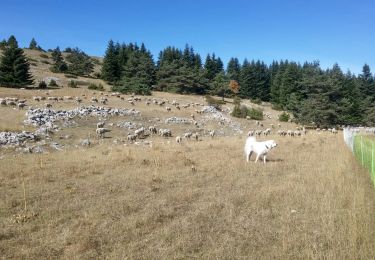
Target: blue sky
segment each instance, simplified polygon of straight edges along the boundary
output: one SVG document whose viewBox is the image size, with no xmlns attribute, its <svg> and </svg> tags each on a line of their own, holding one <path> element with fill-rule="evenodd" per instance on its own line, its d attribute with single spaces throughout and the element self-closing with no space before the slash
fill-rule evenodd
<svg viewBox="0 0 375 260">
<path fill-rule="evenodd" d="M 331 67 L 336 61 L 345 72 L 348 68 L 355 73 L 360 73 L 365 62 L 375 71 L 375 15 L 375 1 L 321 0 L 308 1 L 304 0 L 225 1 L 203 0 L 179 1 L 165 0 L 153 1 L 139 0 L 133 1 L 83 0 L 2 0 L 0 10 L 0 39 L 7 38 L 14 33 L 21 46 L 27 46 L 33 36 L 44 49 L 57 47 L 61 48 L 77 46 L 88 54 L 100 56 L 104 54 L 109 39 L 121 42 L 143 42 L 156 58 L 159 51 L 170 45 L 182 48 L 188 43 L 205 58 L 206 54 L 214 52 L 226 63 L 230 57 L 238 57 L 241 61 L 245 58 L 262 60 L 269 64 L 273 60 L 287 59 L 301 62 L 319 60 L 323 68 Z"/>
</svg>

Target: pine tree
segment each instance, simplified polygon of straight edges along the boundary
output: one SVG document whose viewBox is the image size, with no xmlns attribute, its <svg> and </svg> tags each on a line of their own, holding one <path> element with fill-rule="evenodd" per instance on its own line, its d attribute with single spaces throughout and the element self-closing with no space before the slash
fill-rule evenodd
<svg viewBox="0 0 375 260">
<path fill-rule="evenodd" d="M 236 58 L 231 58 L 228 63 L 227 68 L 227 74 L 230 80 L 236 80 L 238 83 L 240 79 L 241 67 L 241 66 L 238 59 Z"/>
<path fill-rule="evenodd" d="M 63 57 L 59 48 L 58 46 L 57 48 L 52 51 L 52 58 L 54 63 L 52 67 L 49 69 L 53 72 L 60 73 L 58 72 L 63 72 L 67 71 L 68 67 Z"/>
<path fill-rule="evenodd" d="M 93 72 L 93 69 L 94 65 L 90 57 L 85 53 L 77 48 L 73 49 L 72 49 L 70 54 L 66 57 L 66 60 L 70 63 L 68 66 L 68 72 L 74 75 L 84 76 L 88 75 Z"/>
<path fill-rule="evenodd" d="M 38 46 L 36 41 L 33 37 L 29 45 L 29 49 L 34 50 L 38 49 Z"/>
<path fill-rule="evenodd" d="M 8 40 L 7 46 L 2 55 L 0 62 L 0 85 L 4 86 L 15 87 L 21 87 L 33 84 L 32 76 L 29 71 L 30 66 L 26 58 L 22 49 L 18 47 L 17 39 L 12 35 Z"/>
<path fill-rule="evenodd" d="M 113 41 L 111 40 L 110 40 L 107 48 L 103 62 L 102 71 L 101 70 L 102 79 L 103 79 L 108 82 L 113 83 L 119 80 L 120 78 L 120 74 L 119 53 L 119 46 L 116 47 Z M 122 60 L 120 61 L 125 64 L 127 60 L 124 55 L 124 52 L 121 53 Z"/>
</svg>

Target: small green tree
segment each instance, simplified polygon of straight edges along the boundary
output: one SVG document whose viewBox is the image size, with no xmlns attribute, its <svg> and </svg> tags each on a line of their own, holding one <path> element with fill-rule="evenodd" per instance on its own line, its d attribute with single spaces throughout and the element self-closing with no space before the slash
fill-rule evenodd
<svg viewBox="0 0 375 260">
<path fill-rule="evenodd" d="M 34 50 L 38 49 L 38 45 L 35 39 L 33 37 L 29 45 L 29 49 Z"/>
<path fill-rule="evenodd" d="M 58 46 L 57 48 L 52 51 L 53 66 L 50 69 L 51 71 L 56 73 L 61 72 L 66 72 L 68 68 L 68 67 L 63 57 L 59 48 Z"/>
<path fill-rule="evenodd" d="M 290 115 L 288 113 L 284 112 L 282 112 L 279 116 L 279 121 L 284 122 L 288 122 L 290 118 Z"/>
</svg>

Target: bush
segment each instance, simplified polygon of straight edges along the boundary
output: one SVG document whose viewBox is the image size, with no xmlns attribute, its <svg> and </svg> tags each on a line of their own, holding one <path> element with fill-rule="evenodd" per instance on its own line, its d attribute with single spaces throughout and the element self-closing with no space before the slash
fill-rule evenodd
<svg viewBox="0 0 375 260">
<path fill-rule="evenodd" d="M 209 106 L 212 106 L 219 110 L 221 110 L 221 105 L 225 104 L 226 102 L 222 100 L 218 99 L 216 99 L 208 95 L 206 95 L 205 99 Z"/>
<path fill-rule="evenodd" d="M 43 53 L 39 55 L 41 58 L 49 59 L 49 56 L 46 54 Z"/>
<path fill-rule="evenodd" d="M 68 87 L 74 88 L 77 88 L 77 82 L 73 80 L 71 80 L 70 82 L 69 80 Z"/>
<path fill-rule="evenodd" d="M 53 87 L 57 87 L 58 86 L 55 80 L 53 79 L 51 79 L 49 83 L 49 86 Z"/>
<path fill-rule="evenodd" d="M 104 86 L 100 83 L 97 85 L 93 83 L 90 83 L 89 87 L 88 85 L 88 89 L 93 90 L 105 91 L 104 90 Z"/>
<path fill-rule="evenodd" d="M 94 72 L 93 75 L 94 77 L 100 79 L 101 77 L 101 73 L 99 72 Z"/>
<path fill-rule="evenodd" d="M 47 83 L 46 85 L 45 81 L 40 81 L 38 84 L 38 88 L 43 89 L 47 88 Z"/>
<path fill-rule="evenodd" d="M 280 114 L 279 117 L 279 121 L 284 122 L 288 122 L 290 118 L 290 115 L 288 113 L 284 112 Z"/>
<path fill-rule="evenodd" d="M 250 99 L 250 100 L 252 103 L 260 105 L 262 102 L 259 98 L 255 98 L 257 99 Z"/>
<path fill-rule="evenodd" d="M 235 105 L 235 106 L 231 114 L 233 116 L 239 118 L 245 118 L 249 115 L 250 119 L 259 120 L 263 120 L 263 113 L 261 110 L 252 108 L 249 108 L 243 105 Z"/>
<path fill-rule="evenodd" d="M 283 108 L 280 104 L 273 104 L 272 107 L 273 111 L 274 110 L 280 111 L 284 109 Z"/>
</svg>

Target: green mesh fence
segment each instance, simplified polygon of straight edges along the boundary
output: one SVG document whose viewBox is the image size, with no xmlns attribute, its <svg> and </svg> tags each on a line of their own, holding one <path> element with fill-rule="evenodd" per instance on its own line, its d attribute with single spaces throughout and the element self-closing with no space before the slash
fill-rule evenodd
<svg viewBox="0 0 375 260">
<path fill-rule="evenodd" d="M 358 158 L 362 165 L 366 167 L 370 172 L 374 185 L 375 185 L 375 140 L 373 140 L 365 136 L 360 135 L 356 135 L 354 138 L 354 147 L 353 151 L 356 157 Z"/>
</svg>

